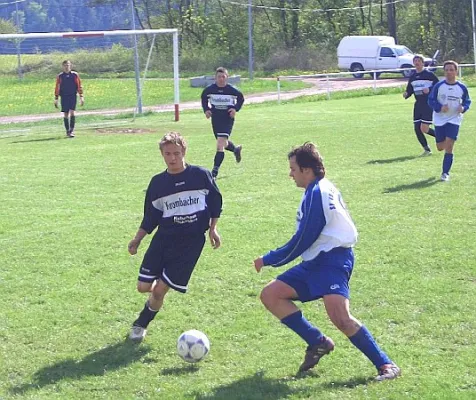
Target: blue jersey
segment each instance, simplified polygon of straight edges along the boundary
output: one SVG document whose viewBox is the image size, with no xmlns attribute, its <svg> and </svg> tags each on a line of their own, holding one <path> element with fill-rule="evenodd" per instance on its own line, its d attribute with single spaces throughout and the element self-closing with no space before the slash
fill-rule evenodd
<svg viewBox="0 0 476 400">
<path fill-rule="evenodd" d="M 157 234 L 162 235 L 181 235 L 202 234 L 209 228 L 210 218 L 217 218 L 221 215 L 222 203 L 222 197 L 209 171 L 202 167 L 187 165 L 184 171 L 178 174 L 170 174 L 166 171 L 154 176 L 151 180 L 147 190 L 144 206 L 144 216 L 140 227 L 150 234 L 158 226 Z"/>
<path fill-rule="evenodd" d="M 229 118 L 228 110 L 233 108 L 237 111 L 240 110 L 244 102 L 244 96 L 238 89 L 233 86 L 228 84 L 224 87 L 220 87 L 216 84 L 211 84 L 203 90 L 201 97 L 202 108 L 204 112 L 211 110 L 212 114 L 212 118 Z"/>
<path fill-rule="evenodd" d="M 357 242 L 357 231 L 343 201 L 341 194 L 329 180 L 323 178 L 315 181 L 307 187 L 301 201 L 297 214 L 297 230 L 293 237 L 283 246 L 263 256 L 264 265 L 280 266 L 289 263 L 300 255 L 305 262 L 314 259 L 322 252 L 326 252 L 338 247 L 350 248 Z"/>
<path fill-rule="evenodd" d="M 457 80 L 453 85 L 448 83 L 444 79 L 434 86 L 429 96 L 428 101 L 429 106 L 433 109 L 433 122 L 435 126 L 442 126 L 448 123 L 456 125 L 461 125 L 463 117 L 462 114 L 470 108 L 471 101 L 467 87 Z M 444 112 L 441 111 L 443 105 L 447 105 L 449 107 L 448 111 Z M 463 108 L 463 113 L 458 110 L 461 105 Z"/>
</svg>

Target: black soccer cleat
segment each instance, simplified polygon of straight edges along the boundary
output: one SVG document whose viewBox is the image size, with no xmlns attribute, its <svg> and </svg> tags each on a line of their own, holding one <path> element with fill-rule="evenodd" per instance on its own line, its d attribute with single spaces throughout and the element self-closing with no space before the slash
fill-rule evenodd
<svg viewBox="0 0 476 400">
<path fill-rule="evenodd" d="M 242 158 L 241 153 L 242 149 L 242 145 L 238 145 L 237 147 L 236 145 L 234 152 L 235 158 L 237 163 L 240 163 Z"/>
</svg>

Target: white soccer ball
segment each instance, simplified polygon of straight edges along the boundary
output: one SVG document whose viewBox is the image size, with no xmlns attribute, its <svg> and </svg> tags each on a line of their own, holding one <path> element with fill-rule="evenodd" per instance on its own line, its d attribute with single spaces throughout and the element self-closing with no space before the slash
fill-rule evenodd
<svg viewBox="0 0 476 400">
<path fill-rule="evenodd" d="M 205 358 L 208 353 L 210 349 L 210 345 L 208 337 L 202 332 L 197 330 L 190 330 L 181 334 L 178 339 L 177 344 L 177 351 L 180 357 L 185 361 L 191 363 L 195 363 L 200 361 Z"/>
</svg>

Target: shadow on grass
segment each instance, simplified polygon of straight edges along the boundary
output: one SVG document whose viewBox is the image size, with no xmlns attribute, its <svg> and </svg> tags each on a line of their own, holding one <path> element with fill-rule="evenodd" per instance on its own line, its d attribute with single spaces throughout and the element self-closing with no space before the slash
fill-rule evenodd
<svg viewBox="0 0 476 400">
<path fill-rule="evenodd" d="M 400 185 L 393 187 L 384 189 L 383 193 L 393 193 L 403 191 L 405 190 L 420 189 L 431 186 L 439 182 L 439 179 L 435 178 L 436 177 L 432 177 L 427 179 L 409 184 Z"/>
<path fill-rule="evenodd" d="M 109 371 L 119 369 L 139 360 L 150 351 L 150 348 L 132 343 L 128 341 L 124 341 L 109 346 L 90 354 L 79 360 L 73 359 L 67 359 L 45 367 L 34 373 L 32 383 L 16 386 L 11 389 L 12 394 L 20 395 L 30 390 L 39 389 L 45 386 L 54 384 L 65 379 L 80 379 L 85 376 L 101 376 Z"/>
<path fill-rule="evenodd" d="M 241 379 L 226 385 L 219 386 L 213 389 L 213 392 L 209 394 L 194 394 L 194 399 L 199 400 L 274 400 L 288 397 L 293 394 L 302 391 L 302 388 L 299 389 L 290 387 L 285 379 L 273 379 L 264 377 L 264 373 L 258 372 L 255 375 Z"/>
<path fill-rule="evenodd" d="M 418 158 L 420 158 L 420 156 L 400 156 L 402 157 L 398 157 L 390 159 L 372 160 L 369 161 L 365 164 L 388 164 L 392 163 L 409 161 Z"/>
<path fill-rule="evenodd" d="M 329 382 L 323 385 L 327 389 L 333 389 L 354 388 L 363 385 L 367 385 L 373 382 L 375 382 L 375 378 L 373 377 L 362 377 L 358 378 L 354 378 L 347 380 L 340 381 L 334 382 Z"/>
<path fill-rule="evenodd" d="M 194 364 L 189 364 L 181 367 L 167 368 L 163 369 L 160 374 L 163 375 L 171 375 L 178 376 L 197 372 L 199 369 L 198 365 Z"/>
<path fill-rule="evenodd" d="M 53 137 L 47 138 L 37 139 L 21 140 L 13 141 L 9 144 L 19 144 L 33 142 L 40 142 L 58 140 L 63 139 L 67 139 L 66 135 L 65 137 Z"/>
</svg>

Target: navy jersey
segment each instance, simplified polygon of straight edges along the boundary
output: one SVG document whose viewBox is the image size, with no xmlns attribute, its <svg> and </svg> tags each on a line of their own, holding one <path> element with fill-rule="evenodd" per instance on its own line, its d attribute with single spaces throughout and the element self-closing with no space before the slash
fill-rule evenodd
<svg viewBox="0 0 476 400">
<path fill-rule="evenodd" d="M 238 89 L 233 86 L 228 84 L 224 87 L 220 87 L 214 83 L 204 89 L 201 96 L 201 100 L 203 111 L 211 110 L 212 114 L 212 118 L 228 117 L 228 110 L 232 108 L 239 112 L 244 102 L 244 96 Z"/>
<path fill-rule="evenodd" d="M 144 216 L 140 227 L 150 234 L 158 226 L 157 234 L 162 235 L 179 235 L 202 234 L 209 228 L 210 218 L 217 218 L 221 215 L 222 203 L 222 197 L 209 171 L 202 167 L 187 165 L 184 171 L 178 174 L 170 174 L 166 171 L 154 176 L 151 180 L 147 190 L 144 206 Z"/>
<path fill-rule="evenodd" d="M 408 98 L 414 95 L 417 102 L 427 104 L 428 97 L 432 87 L 438 83 L 439 81 L 438 77 L 433 73 L 425 69 L 421 72 L 416 72 L 411 76 L 409 80 L 406 88 L 407 98 Z M 429 93 L 424 93 L 422 90 L 426 88 L 429 89 Z"/>
<path fill-rule="evenodd" d="M 70 73 L 63 72 L 58 75 L 56 79 L 55 92 L 55 98 L 58 98 L 60 96 L 67 96 L 76 95 L 78 92 L 81 96 L 83 93 L 81 82 L 79 75 L 74 71 L 68 72 Z"/>
<path fill-rule="evenodd" d="M 351 248 L 357 241 L 357 230 L 350 216 L 340 193 L 328 179 L 324 178 L 314 182 L 307 187 L 303 196 L 297 213 L 296 232 L 292 238 L 283 246 L 263 256 L 264 265 L 281 266 L 290 262 L 300 255 L 305 262 L 314 259 L 322 252 L 328 252 L 336 247 Z"/>
</svg>

